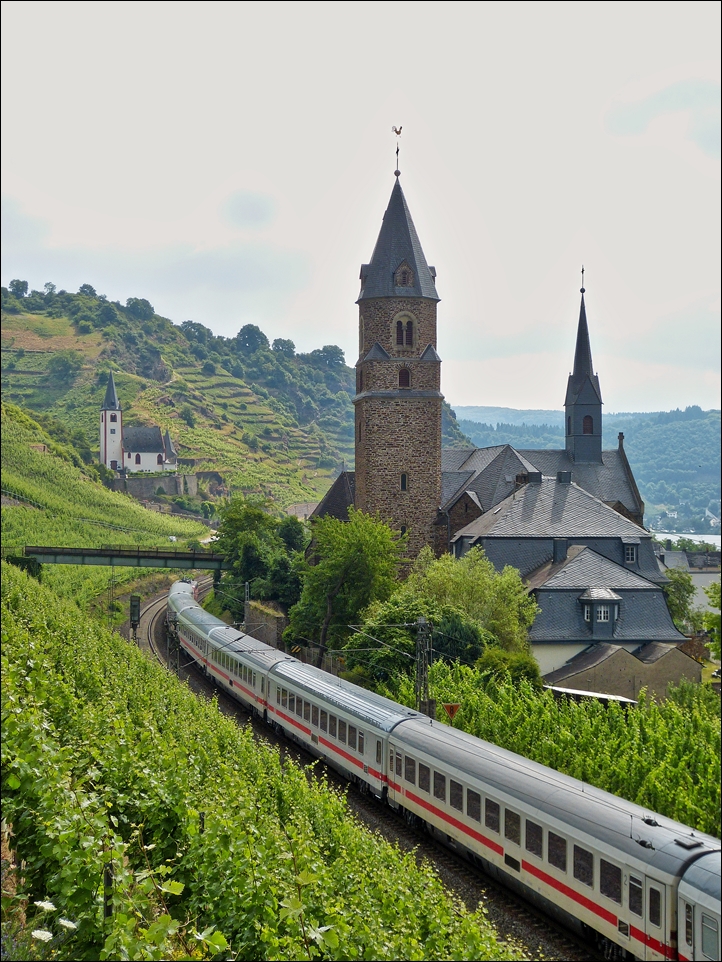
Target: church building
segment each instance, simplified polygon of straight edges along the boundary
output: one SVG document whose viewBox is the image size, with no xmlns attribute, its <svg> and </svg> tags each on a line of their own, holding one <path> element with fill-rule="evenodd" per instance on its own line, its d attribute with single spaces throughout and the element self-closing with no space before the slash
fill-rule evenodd
<svg viewBox="0 0 722 962">
<path fill-rule="evenodd" d="M 111 371 L 100 413 L 100 462 L 110 470 L 131 473 L 177 471 L 177 454 L 168 431 L 163 434 L 158 426 L 123 426 L 122 408 L 117 393 L 113 375 Z"/>
</svg>

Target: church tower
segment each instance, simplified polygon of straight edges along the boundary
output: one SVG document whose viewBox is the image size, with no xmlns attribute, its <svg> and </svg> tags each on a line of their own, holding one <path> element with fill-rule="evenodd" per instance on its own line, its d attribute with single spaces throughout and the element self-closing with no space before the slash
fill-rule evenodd
<svg viewBox="0 0 722 962">
<path fill-rule="evenodd" d="M 396 179 L 370 263 L 361 266 L 359 304 L 359 359 L 356 365 L 355 428 L 355 508 L 368 513 L 378 512 L 384 520 L 408 535 L 408 555 L 414 557 L 424 545 L 434 545 L 434 525 L 441 499 L 441 426 L 440 359 L 437 353 L 435 268 L 428 266 L 396 172 Z"/>
<path fill-rule="evenodd" d="M 117 394 L 112 372 L 110 372 L 104 400 L 100 412 L 100 462 L 113 471 L 123 468 L 122 417 L 122 410 Z"/>
<path fill-rule="evenodd" d="M 582 287 L 579 319 L 573 371 L 569 376 L 565 404 L 566 427 L 565 436 L 567 454 L 575 462 L 591 462 L 602 463 L 602 401 L 598 377 L 593 371 L 592 361 L 584 298 L 586 288 Z"/>
</svg>

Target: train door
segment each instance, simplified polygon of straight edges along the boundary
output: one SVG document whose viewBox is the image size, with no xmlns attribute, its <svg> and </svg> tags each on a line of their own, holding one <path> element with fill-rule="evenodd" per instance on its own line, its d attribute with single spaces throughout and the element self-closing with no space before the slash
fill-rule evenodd
<svg viewBox="0 0 722 962">
<path fill-rule="evenodd" d="M 646 959 L 666 958 L 667 951 L 666 947 L 668 943 L 666 924 L 666 893 L 664 884 L 649 878 L 645 878 L 645 929 L 647 950 Z"/>
</svg>

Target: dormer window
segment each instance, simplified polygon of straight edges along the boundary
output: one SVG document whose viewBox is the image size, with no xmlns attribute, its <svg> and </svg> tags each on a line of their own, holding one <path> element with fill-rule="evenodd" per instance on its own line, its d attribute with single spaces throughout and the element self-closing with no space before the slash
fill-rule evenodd
<svg viewBox="0 0 722 962">
<path fill-rule="evenodd" d="M 626 544 L 625 547 L 625 563 L 632 564 L 637 563 L 637 545 L 633 544 Z"/>
<path fill-rule="evenodd" d="M 597 605 L 596 616 L 596 621 L 600 623 L 606 623 L 610 621 L 610 605 Z"/>
<path fill-rule="evenodd" d="M 396 287 L 413 287 L 414 283 L 414 275 L 410 266 L 407 262 L 403 262 L 396 270 L 394 278 L 394 283 Z"/>
<path fill-rule="evenodd" d="M 591 622 L 591 605 L 586 604 L 588 605 L 584 605 L 584 618 L 585 622 Z"/>
</svg>

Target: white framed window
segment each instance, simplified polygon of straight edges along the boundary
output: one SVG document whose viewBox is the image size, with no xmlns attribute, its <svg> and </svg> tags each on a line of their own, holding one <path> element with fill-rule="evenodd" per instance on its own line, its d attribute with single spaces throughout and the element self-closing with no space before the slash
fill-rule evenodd
<svg viewBox="0 0 722 962">
<path fill-rule="evenodd" d="M 585 622 L 591 622 L 591 606 L 587 604 L 583 605 L 584 617 Z"/>
<path fill-rule="evenodd" d="M 599 623 L 605 623 L 610 621 L 610 605 L 597 605 L 596 620 Z"/>
<path fill-rule="evenodd" d="M 625 563 L 637 563 L 637 545 L 631 544 L 627 544 L 625 547 Z"/>
</svg>

